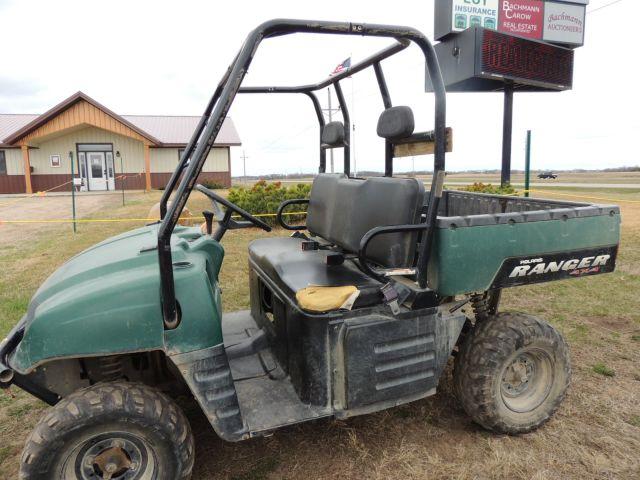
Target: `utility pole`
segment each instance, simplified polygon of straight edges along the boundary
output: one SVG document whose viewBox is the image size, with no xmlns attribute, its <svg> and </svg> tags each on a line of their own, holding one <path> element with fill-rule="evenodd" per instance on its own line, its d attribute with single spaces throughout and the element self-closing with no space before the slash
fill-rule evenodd
<svg viewBox="0 0 640 480">
<path fill-rule="evenodd" d="M 339 112 L 341 108 L 332 108 L 331 97 L 330 87 L 327 87 L 328 103 L 328 108 L 322 110 L 328 113 L 329 122 L 332 122 L 332 117 L 334 112 Z M 329 149 L 330 151 L 330 172 L 334 174 L 334 156 L 333 149 Z"/>
<path fill-rule="evenodd" d="M 242 156 L 241 157 L 243 161 L 243 183 L 246 183 L 246 159 L 250 157 L 246 156 L 244 149 L 242 152 Z"/>
</svg>

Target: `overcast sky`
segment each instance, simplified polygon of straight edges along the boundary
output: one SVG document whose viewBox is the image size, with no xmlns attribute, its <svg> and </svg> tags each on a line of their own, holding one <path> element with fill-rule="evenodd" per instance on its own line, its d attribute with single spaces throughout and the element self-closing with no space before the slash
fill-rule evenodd
<svg viewBox="0 0 640 480">
<path fill-rule="evenodd" d="M 218 2 L 204 1 L 138 1 L 0 0 L 2 35 L 0 82 L 0 113 L 41 113 L 80 89 L 117 113 L 200 115 L 218 81 L 250 30 L 266 19 L 282 17 L 410 25 L 433 37 L 433 0 L 388 2 L 329 0 L 321 2 L 287 1 Z M 513 169 L 523 169 L 525 130 L 534 130 L 533 167 L 542 169 L 599 168 L 640 164 L 637 138 L 640 134 L 638 79 L 635 22 L 635 0 L 625 0 L 587 15 L 585 47 L 577 49 L 573 92 L 516 94 L 514 110 Z M 247 175 L 283 172 L 312 172 L 318 169 L 317 122 L 309 100 L 293 95 L 239 95 L 230 113 L 243 140 L 243 147 L 232 149 L 232 175 L 242 175 L 242 150 L 247 154 Z M 298 35 L 269 40 L 262 44 L 243 85 L 291 85 L 318 81 L 326 77 L 342 60 L 352 55 L 354 63 L 387 44 L 389 40 L 352 37 Z M 500 167 L 502 120 L 502 95 L 493 93 L 449 94 L 447 124 L 454 128 L 454 152 L 446 157 L 448 171 L 472 169 L 492 169 Z M 357 169 L 383 170 L 383 142 L 375 134 L 375 126 L 382 107 L 372 70 L 342 82 L 356 127 L 355 150 Z M 424 60 L 414 45 L 383 64 L 394 104 L 412 106 L 419 131 L 433 128 L 433 96 L 424 92 Z M 431 169 L 432 157 L 416 157 L 415 169 Z M 396 171 L 412 169 L 412 159 L 396 160 Z M 592 0 L 587 10 L 594 10 L 614 0 Z"/>
</svg>

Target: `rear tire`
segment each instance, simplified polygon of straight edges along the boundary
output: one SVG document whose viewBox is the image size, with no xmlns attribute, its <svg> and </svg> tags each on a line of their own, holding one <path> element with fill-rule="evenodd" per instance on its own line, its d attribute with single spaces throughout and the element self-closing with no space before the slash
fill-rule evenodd
<svg viewBox="0 0 640 480">
<path fill-rule="evenodd" d="M 28 438 L 21 458 L 20 479 L 98 480 L 103 479 L 133 480 L 190 479 L 194 460 L 194 442 L 188 421 L 178 406 L 165 395 L 148 386 L 120 381 L 109 383 L 101 383 L 74 393 L 57 404 L 41 419 Z"/>
<path fill-rule="evenodd" d="M 503 313 L 491 317 L 477 325 L 467 336 L 456 359 L 454 369 L 454 384 L 462 406 L 475 422 L 486 428 L 500 433 L 517 434 L 529 432 L 543 425 L 555 412 L 563 400 L 570 382 L 571 370 L 568 347 L 559 332 L 547 323 L 533 316 L 516 313 Z"/>
</svg>

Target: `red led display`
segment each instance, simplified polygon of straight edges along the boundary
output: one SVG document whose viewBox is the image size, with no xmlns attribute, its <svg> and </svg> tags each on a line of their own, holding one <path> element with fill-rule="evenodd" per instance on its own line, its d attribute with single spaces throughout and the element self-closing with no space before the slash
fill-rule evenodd
<svg viewBox="0 0 640 480">
<path fill-rule="evenodd" d="M 484 30 L 482 36 L 481 69 L 484 76 L 491 75 L 498 75 L 516 81 L 520 80 L 524 83 L 533 82 L 558 86 L 571 87 L 573 75 L 573 51 L 537 42 L 530 41 L 489 30 Z"/>
</svg>

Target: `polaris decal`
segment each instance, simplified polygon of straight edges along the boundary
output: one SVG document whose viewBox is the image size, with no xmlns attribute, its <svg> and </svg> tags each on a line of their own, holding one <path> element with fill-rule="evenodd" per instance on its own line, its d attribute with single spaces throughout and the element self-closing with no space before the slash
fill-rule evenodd
<svg viewBox="0 0 640 480">
<path fill-rule="evenodd" d="M 537 283 L 608 273 L 614 271 L 617 252 L 617 246 L 541 255 L 533 257 L 514 257 L 506 259 L 494 281 L 491 288 L 498 288 Z"/>
</svg>

